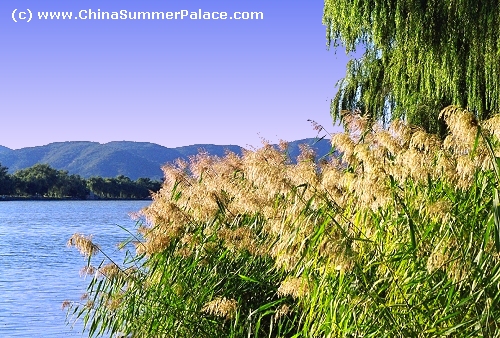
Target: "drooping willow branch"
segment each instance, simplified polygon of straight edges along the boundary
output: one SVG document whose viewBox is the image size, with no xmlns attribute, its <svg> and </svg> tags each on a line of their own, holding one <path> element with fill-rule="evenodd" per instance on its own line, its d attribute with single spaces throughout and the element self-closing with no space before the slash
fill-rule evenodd
<svg viewBox="0 0 500 338">
<path fill-rule="evenodd" d="M 339 84 L 339 90 L 331 106 L 332 117 L 337 121 L 341 121 L 341 111 L 345 109 L 359 109 L 378 120 L 388 121 L 391 117 L 406 118 L 410 123 L 419 125 L 435 133 L 439 128 L 439 111 L 447 105 L 455 104 L 473 111 L 479 119 L 485 119 L 500 110 L 500 7 L 498 0 L 355 0 L 325 0 L 323 22 L 327 26 L 327 45 L 336 47 L 343 45 L 348 53 L 363 45 L 365 51 L 362 57 L 349 63 L 346 76 Z"/>
</svg>

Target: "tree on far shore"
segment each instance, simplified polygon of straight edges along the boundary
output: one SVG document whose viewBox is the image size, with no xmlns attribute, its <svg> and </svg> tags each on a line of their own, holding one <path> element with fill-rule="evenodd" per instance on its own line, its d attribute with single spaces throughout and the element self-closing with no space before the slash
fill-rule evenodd
<svg viewBox="0 0 500 338">
<path fill-rule="evenodd" d="M 14 182 L 12 178 L 8 173 L 8 168 L 0 164 L 0 195 L 10 195 L 14 193 Z"/>
<path fill-rule="evenodd" d="M 49 191 L 57 182 L 58 176 L 58 172 L 47 164 L 35 164 L 35 166 L 17 171 L 14 175 L 17 182 L 17 191 L 19 194 L 23 194 L 31 196 L 43 196 L 47 195 Z"/>
<path fill-rule="evenodd" d="M 152 180 L 148 178 L 140 178 L 134 181 L 124 175 L 120 175 L 114 178 L 93 177 L 85 179 L 78 175 L 70 174 L 64 170 L 57 170 L 51 167 L 47 164 L 37 164 L 31 167 L 25 169 L 19 170 L 12 175 L 8 175 L 8 169 L 0 164 L 0 195 L 17 196 L 24 196 L 29 197 L 33 196 L 59 198 L 70 198 L 85 199 L 92 191 L 98 198 L 139 199 L 144 199 L 150 197 L 152 192 L 158 191 L 161 187 L 161 182 Z"/>
</svg>

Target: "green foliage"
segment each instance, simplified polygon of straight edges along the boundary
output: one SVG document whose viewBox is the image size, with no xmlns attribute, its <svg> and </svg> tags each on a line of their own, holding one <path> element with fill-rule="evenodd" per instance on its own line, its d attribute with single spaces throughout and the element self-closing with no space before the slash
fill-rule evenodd
<svg viewBox="0 0 500 338">
<path fill-rule="evenodd" d="M 466 191 L 458 191 L 439 182 L 433 182 L 431 187 L 408 182 L 406 187 L 394 186 L 394 193 L 403 195 L 394 202 L 394 206 L 366 214 L 358 212 L 353 223 L 360 233 L 364 232 L 367 221 L 379 225 L 374 239 L 357 243 L 360 247 L 352 270 L 316 276 L 312 272 L 321 268 L 322 261 L 315 260 L 309 273 L 315 279 L 318 290 L 308 301 L 304 337 L 329 336 L 348 337 L 352 336 L 375 337 L 435 337 L 457 334 L 461 337 L 496 337 L 500 331 L 497 324 L 500 313 L 496 305 L 500 300 L 497 281 L 500 276 L 500 264 L 492 247 L 494 239 L 484 234 L 491 225 L 492 187 L 495 183 L 491 175 L 477 173 L 473 189 Z M 427 219 L 423 216 L 420 201 L 422 197 L 434 202 L 443 199 L 453 204 L 453 221 L 447 224 Z"/>
<path fill-rule="evenodd" d="M 332 140 L 343 152 L 343 164 L 328 163 L 318 168 L 310 158 L 291 165 L 284 160 L 283 153 L 267 147 L 239 158 L 230 154 L 223 160 L 201 155 L 187 164 L 167 168 L 164 186 L 151 205 L 143 211 L 151 224 L 138 227 L 136 250 L 120 268 L 113 263 L 86 269 L 96 273 L 88 288 L 88 302 L 71 306 L 69 313 L 83 319 L 91 336 L 119 333 L 136 337 L 325 337 L 500 337 L 500 219 L 498 189 L 500 173 L 497 155 L 500 144 L 494 135 L 500 135 L 500 116 L 479 125 L 471 113 L 452 107 L 442 113 L 452 133 L 443 143 L 435 136 L 401 125 L 390 131 L 365 130 L 362 134 L 336 135 Z"/>
<path fill-rule="evenodd" d="M 17 171 L 14 175 L 14 177 L 18 183 L 17 186 L 17 191 L 19 194 L 23 193 L 32 196 L 41 196 L 48 195 L 49 190 L 57 183 L 58 175 L 57 171 L 46 164 L 37 164 L 32 167 L 27 169 Z"/>
<path fill-rule="evenodd" d="M 10 175 L 8 173 L 8 168 L 3 166 L 0 163 L 0 195 L 9 195 L 13 193 L 15 188 L 14 181 Z"/>
<path fill-rule="evenodd" d="M 81 199 L 85 199 L 88 193 L 85 180 L 78 175 L 68 175 L 68 171 L 58 171 L 56 183 L 51 187 L 48 193 L 48 196 L 55 197 L 73 197 Z"/>
<path fill-rule="evenodd" d="M 403 0 L 381 1 L 360 0 L 356 1 L 340 0 L 325 0 L 323 22 L 326 26 L 328 45 L 344 45 L 347 51 L 354 51 L 361 43 L 366 51 L 360 59 L 351 61 L 347 67 L 347 75 L 339 84 L 339 90 L 331 106 L 331 113 L 335 120 L 342 120 L 341 110 L 359 109 L 374 120 L 406 117 L 409 123 L 421 126 L 432 132 L 445 132 L 438 119 L 439 111 L 450 104 L 468 108 L 482 120 L 500 110 L 500 30 L 500 8 L 496 0 L 474 0 L 460 1 L 438 0 L 412 1 Z"/>
<path fill-rule="evenodd" d="M 222 239 L 215 234 L 207 235 L 205 225 L 219 221 L 215 219 L 206 224 L 193 224 L 193 239 L 200 242 L 199 249 L 188 255 L 180 254 L 181 250 L 186 250 L 186 245 L 178 240 L 173 242 L 161 252 L 146 258 L 142 255 L 132 256 L 128 253 L 129 260 L 114 274 L 106 273 L 102 262 L 95 277 L 90 283 L 87 296 L 89 301 L 81 304 L 75 304 L 69 312 L 82 318 L 90 336 L 95 336 L 133 333 L 133 337 L 241 337 L 249 335 L 257 337 L 279 336 L 290 337 L 295 327 L 293 320 L 286 316 L 275 322 L 274 315 L 278 307 L 284 304 L 294 304 L 293 300 L 279 297 L 276 292 L 283 274 L 274 268 L 272 260 L 268 257 L 254 257 L 247 251 L 236 252 L 229 250 L 222 245 Z M 238 308 L 230 308 L 227 302 L 231 299 L 237 300 Z M 210 311 L 205 304 L 214 301 Z M 245 219 L 245 222 L 255 222 L 255 219 Z"/>
<path fill-rule="evenodd" d="M 142 199 L 150 197 L 151 193 L 159 190 L 161 186 L 161 182 L 152 180 L 148 178 L 140 178 L 135 181 L 130 180 L 127 176 L 120 175 L 115 178 L 92 177 L 86 180 L 88 189 L 94 193 L 97 196 L 101 198 L 137 198 Z"/>
<path fill-rule="evenodd" d="M 116 198 L 139 199 L 149 198 L 152 192 L 158 191 L 161 186 L 161 182 L 145 178 L 140 178 L 135 181 L 130 180 L 127 176 L 120 175 L 115 178 L 92 177 L 86 180 L 78 175 L 69 175 L 68 171 L 54 169 L 47 164 L 37 164 L 32 167 L 17 171 L 12 175 L 8 175 L 8 168 L 0 165 L 0 195 L 38 197 L 68 198 L 86 199 L 90 192 L 99 198 Z"/>
</svg>

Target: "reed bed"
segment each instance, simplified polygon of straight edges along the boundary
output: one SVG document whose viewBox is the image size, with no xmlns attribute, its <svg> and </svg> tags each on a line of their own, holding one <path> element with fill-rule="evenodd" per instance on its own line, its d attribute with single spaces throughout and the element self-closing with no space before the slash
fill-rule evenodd
<svg viewBox="0 0 500 338">
<path fill-rule="evenodd" d="M 108 335 L 136 337 L 436 337 L 441 336 L 500 337 L 500 264 L 499 157 L 500 115 L 479 123 L 471 112 L 451 106 L 441 112 L 450 132 L 444 140 L 399 121 L 384 129 L 353 113 L 345 115 L 346 133 L 332 135 L 332 147 L 342 152 L 342 157 L 318 161 L 311 150 L 304 146 L 296 164 L 289 162 L 284 141 L 278 149 L 268 145 L 240 156 L 230 153 L 220 158 L 201 153 L 187 161 L 164 166 L 165 179 L 162 189 L 152 197 L 154 202 L 140 213 L 134 251 L 129 252 L 124 263 L 104 262 L 93 267 L 91 256 L 98 249 L 88 236 L 74 235 L 68 244 L 77 247 L 90 258 L 83 272 L 93 275 L 84 299 L 78 303 L 66 303 L 68 315 L 83 319 L 90 336 Z"/>
</svg>

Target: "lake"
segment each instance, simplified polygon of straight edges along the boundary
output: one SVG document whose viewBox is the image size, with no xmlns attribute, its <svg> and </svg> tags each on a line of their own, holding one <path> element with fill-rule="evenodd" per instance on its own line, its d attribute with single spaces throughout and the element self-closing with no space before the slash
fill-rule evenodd
<svg viewBox="0 0 500 338">
<path fill-rule="evenodd" d="M 82 324 L 77 322 L 73 328 L 66 323 L 66 311 L 61 308 L 63 301 L 68 300 L 77 301 L 85 291 L 91 277 L 84 278 L 79 276 L 79 271 L 86 263 L 86 259 L 74 248 L 67 248 L 66 243 L 73 233 L 94 234 L 93 241 L 114 258 L 120 259 L 125 254 L 118 250 L 116 244 L 130 237 L 119 225 L 133 231 L 136 223 L 127 215 L 149 205 L 152 201 L 11 201 L 0 203 L 0 337 L 82 337 Z M 94 264 L 100 262 L 104 257 L 101 253 L 93 258 Z"/>
</svg>

